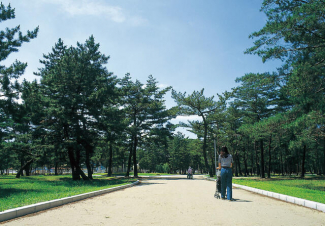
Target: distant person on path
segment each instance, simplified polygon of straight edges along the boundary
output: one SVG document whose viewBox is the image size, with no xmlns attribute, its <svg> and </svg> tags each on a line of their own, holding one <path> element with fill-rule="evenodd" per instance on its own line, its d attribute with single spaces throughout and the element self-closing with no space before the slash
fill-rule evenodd
<svg viewBox="0 0 325 226">
<path fill-rule="evenodd" d="M 192 173 L 192 169 L 189 165 L 189 167 L 187 171 L 187 178 L 189 179 L 193 179 Z"/>
<path fill-rule="evenodd" d="M 188 172 L 188 174 L 191 175 L 192 173 L 192 169 L 189 165 Z"/>
<path fill-rule="evenodd" d="M 221 150 L 218 161 L 218 165 L 217 169 L 221 169 L 221 197 L 224 201 L 225 199 L 225 195 L 226 189 L 227 187 L 227 199 L 230 201 L 232 201 L 232 168 L 233 160 L 232 155 L 228 153 L 227 147 L 223 146 L 221 149 Z"/>
</svg>

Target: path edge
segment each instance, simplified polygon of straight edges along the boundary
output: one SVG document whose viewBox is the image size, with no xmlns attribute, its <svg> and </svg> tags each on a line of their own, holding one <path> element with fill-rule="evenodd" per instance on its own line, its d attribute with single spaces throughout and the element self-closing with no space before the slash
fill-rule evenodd
<svg viewBox="0 0 325 226">
<path fill-rule="evenodd" d="M 109 188 L 91 192 L 81 194 L 67 197 L 48 201 L 25 206 L 7 210 L 0 212 L 0 223 L 4 221 L 10 220 L 16 218 L 41 211 L 60 206 L 85 199 L 104 194 L 127 188 L 137 185 L 139 182 L 139 180 L 136 181 L 130 184 Z"/>
<path fill-rule="evenodd" d="M 262 195 L 270 197 L 276 199 L 286 202 L 294 204 L 303 206 L 309 208 L 324 212 L 325 214 L 325 204 L 308 200 L 291 196 L 286 195 L 278 193 L 268 191 L 251 187 L 237 184 L 231 184 L 235 187 L 252 192 Z M 216 179 L 214 179 L 206 177 L 205 179 L 212 181 L 216 181 Z"/>
</svg>

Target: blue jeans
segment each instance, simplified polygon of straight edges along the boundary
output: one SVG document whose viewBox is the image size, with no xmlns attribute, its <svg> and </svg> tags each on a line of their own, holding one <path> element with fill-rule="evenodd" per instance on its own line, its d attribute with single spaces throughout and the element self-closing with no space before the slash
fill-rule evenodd
<svg viewBox="0 0 325 226">
<path fill-rule="evenodd" d="M 230 200 L 232 199 L 232 169 L 230 168 L 222 168 L 221 171 L 221 197 L 224 198 L 226 198 L 225 197 L 226 187 L 227 189 L 227 199 Z"/>
</svg>

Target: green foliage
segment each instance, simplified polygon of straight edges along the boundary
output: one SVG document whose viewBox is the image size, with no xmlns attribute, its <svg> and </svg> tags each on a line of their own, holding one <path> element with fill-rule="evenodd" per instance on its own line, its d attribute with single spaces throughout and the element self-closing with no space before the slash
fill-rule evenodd
<svg viewBox="0 0 325 226">
<path fill-rule="evenodd" d="M 38 74 L 41 78 L 40 88 L 44 94 L 43 103 L 45 113 L 43 120 L 45 126 L 50 129 L 51 135 L 56 138 L 61 137 L 54 142 L 57 142 L 65 147 L 69 155 L 70 164 L 73 170 L 74 179 L 78 179 L 80 174 L 85 180 L 87 178 L 80 169 L 80 153 L 84 150 L 86 158 L 85 161 L 88 171 L 88 177 L 91 178 L 91 172 L 90 159 L 95 150 L 96 142 L 100 136 L 98 132 L 98 125 L 104 111 L 112 105 L 112 96 L 116 82 L 114 77 L 104 66 L 107 62 L 109 58 L 99 51 L 99 44 L 95 43 L 94 37 L 92 36 L 83 44 L 77 43 L 77 47 L 73 47 L 67 48 L 60 38 L 50 54 L 44 56 L 44 60 L 40 62 L 44 65 Z"/>
<path fill-rule="evenodd" d="M 168 110 L 165 105 L 165 100 L 163 99 L 167 92 L 172 88 L 170 87 L 163 89 L 158 88 L 158 82 L 150 75 L 145 86 L 137 79 L 134 83 L 128 73 L 121 81 L 122 91 L 124 95 L 123 101 L 124 107 L 123 111 L 124 111 L 129 121 L 129 124 L 127 128 L 127 132 L 130 138 L 131 150 L 129 154 L 128 170 L 131 167 L 131 154 L 133 157 L 133 164 L 135 177 L 137 177 L 137 149 L 139 144 L 145 139 L 149 140 L 156 139 L 160 136 L 163 140 L 173 129 L 173 128 L 168 121 L 176 116 L 174 115 L 172 110 Z M 143 164 L 148 166 L 148 161 L 143 160 Z M 128 177 L 129 170 L 126 175 Z M 150 167 L 151 170 L 154 167 Z"/>
<path fill-rule="evenodd" d="M 9 141 L 15 139 L 13 136 L 18 129 L 21 133 L 23 127 L 21 118 L 23 118 L 20 112 L 19 106 L 17 102 L 21 89 L 18 79 L 24 72 L 27 64 L 17 60 L 8 66 L 0 65 L 0 158 L 0 170 L 3 174 L 3 170 L 15 166 L 16 162 L 17 153 L 8 147 L 12 144 L 8 144 Z M 26 36 L 20 31 L 20 27 L 19 25 L 13 28 L 8 28 L 0 31 L 0 62 L 6 60 L 10 54 L 17 52 L 24 42 L 28 42 L 36 37 L 38 33 L 38 27 L 31 31 L 27 31 Z M 0 2 L 0 21 L 1 23 L 15 18 L 15 9 L 11 8 L 10 3 L 7 7 Z"/>
<path fill-rule="evenodd" d="M 0 140 L 0 168 L 1 174 L 10 167 L 28 172 L 33 168 L 46 165 L 55 168 L 71 166 L 74 179 L 91 179 L 93 167 L 104 166 L 110 175 L 114 173 L 112 168 L 127 169 L 127 177 L 133 167 L 135 177 L 138 169 L 151 172 L 185 172 L 189 165 L 196 169 L 208 171 L 212 177 L 214 166 L 214 140 L 218 149 L 223 146 L 227 146 L 234 158 L 234 171 L 236 176 L 256 174 L 264 178 L 264 170 L 270 175 L 275 173 L 285 175 L 310 173 L 325 174 L 325 148 L 324 94 L 325 86 L 324 75 L 325 43 L 323 14 L 325 5 L 323 0 L 296 1 L 292 0 L 263 0 L 262 11 L 267 15 L 267 21 L 264 27 L 250 36 L 254 41 L 254 46 L 248 49 L 246 53 L 259 55 L 265 63 L 268 59 L 280 59 L 284 64 L 274 72 L 250 73 L 236 79 L 238 86 L 221 95 L 206 97 L 203 89 L 189 94 L 172 90 L 172 96 L 178 106 L 166 109 L 165 97 L 172 88 L 160 89 L 157 80 L 151 75 L 145 83 L 131 79 L 130 73 L 120 80 L 105 68 L 109 57 L 99 51 L 100 46 L 92 36 L 83 44 L 79 43 L 75 46 L 67 47 L 60 38 L 50 53 L 44 55 L 41 62 L 43 66 L 39 69 L 40 83 L 36 81 L 18 83 L 17 79 L 22 75 L 27 65 L 16 61 L 9 67 L 0 66 Z M 36 37 L 38 28 L 23 36 L 18 27 L 0 32 L 0 61 L 6 59 L 12 52 L 16 52 L 23 42 L 27 42 Z M 176 125 L 172 125 L 169 120 L 177 116 L 197 115 L 202 119 Z M 174 129 L 178 126 L 186 127 L 199 138 L 191 140 L 178 133 L 173 135 Z M 1 22 L 15 17 L 14 10 L 1 4 Z M 83 172 L 83 166 L 87 167 L 88 177 Z M 16 101 L 21 95 L 22 103 Z"/>
</svg>

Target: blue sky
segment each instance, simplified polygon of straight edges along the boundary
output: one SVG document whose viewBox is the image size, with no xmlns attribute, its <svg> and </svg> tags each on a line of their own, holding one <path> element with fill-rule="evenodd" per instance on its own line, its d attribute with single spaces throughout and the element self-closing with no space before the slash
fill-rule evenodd
<svg viewBox="0 0 325 226">
<path fill-rule="evenodd" d="M 10 3 L 16 10 L 16 19 L 1 23 L 1 30 L 5 27 L 12 27 L 20 24 L 23 32 L 39 26 L 40 30 L 38 37 L 20 48 L 19 52 L 11 55 L 6 62 L 11 62 L 16 59 L 29 63 L 24 78 L 30 80 L 34 79 L 33 73 L 40 66 L 39 61 L 44 53 L 50 52 L 53 45 L 60 37 L 68 45 L 75 45 L 77 41 L 84 42 L 90 35 L 94 35 L 96 41 L 101 44 L 101 51 L 111 57 L 107 66 L 108 70 L 120 77 L 129 72 L 134 79 L 138 79 L 144 83 L 151 73 L 159 82 L 161 87 L 172 86 L 175 90 L 188 93 L 205 88 L 205 95 L 211 96 L 231 89 L 236 86 L 235 78 L 250 72 L 257 72 L 274 71 L 280 62 L 272 61 L 263 64 L 258 56 L 244 54 L 245 49 L 253 45 L 253 40 L 248 38 L 249 34 L 262 28 L 266 21 L 266 17 L 260 10 L 262 0 L 151 0 L 15 0 L 3 0 L 4 5 Z M 165 99 L 168 107 L 175 105 L 170 96 Z"/>
</svg>

